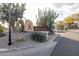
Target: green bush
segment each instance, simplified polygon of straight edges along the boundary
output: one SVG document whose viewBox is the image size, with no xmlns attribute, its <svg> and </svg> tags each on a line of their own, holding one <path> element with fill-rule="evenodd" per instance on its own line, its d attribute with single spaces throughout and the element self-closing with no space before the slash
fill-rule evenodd
<svg viewBox="0 0 79 59">
<path fill-rule="evenodd" d="M 59 26 L 60 30 L 64 30 L 64 26 L 60 26 L 60 28 Z"/>
<path fill-rule="evenodd" d="M 67 30 L 67 28 L 63 28 L 66 30 Z"/>
<path fill-rule="evenodd" d="M 31 38 L 36 41 L 39 42 L 45 42 L 46 40 L 46 35 L 45 37 L 44 33 L 40 33 L 36 32 L 34 33 L 32 33 Z"/>
<path fill-rule="evenodd" d="M 72 26 L 71 29 L 78 29 L 78 27 L 76 26 Z"/>
<path fill-rule="evenodd" d="M 3 33 L 4 28 L 0 23 L 0 37 L 2 37 L 6 35 L 7 34 Z"/>
<path fill-rule="evenodd" d="M 0 23 L 0 33 L 3 32 L 4 28 Z"/>
</svg>

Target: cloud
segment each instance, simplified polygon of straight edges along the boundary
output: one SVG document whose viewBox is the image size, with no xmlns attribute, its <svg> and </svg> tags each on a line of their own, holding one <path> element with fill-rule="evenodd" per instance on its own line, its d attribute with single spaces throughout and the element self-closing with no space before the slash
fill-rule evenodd
<svg viewBox="0 0 79 59">
<path fill-rule="evenodd" d="M 60 11 L 56 11 L 60 13 L 59 14 L 60 16 L 55 20 L 57 21 L 58 20 L 62 20 L 66 17 L 74 13 L 79 12 L 79 4 L 77 3 L 69 4 L 71 3 L 66 4 L 62 3 L 64 4 L 60 3 L 56 5 L 55 3 L 56 7 L 58 6 L 62 6 L 58 9 Z"/>
<path fill-rule="evenodd" d="M 70 6 L 74 5 L 74 3 L 54 3 L 53 5 L 58 8 L 61 8 L 67 6 L 67 7 Z"/>
<path fill-rule="evenodd" d="M 79 4 L 77 3 L 52 3 L 51 1 L 47 0 L 35 0 L 37 1 L 32 1 L 34 2 L 30 1 L 25 4 L 27 4 L 26 7 L 27 10 L 25 12 L 24 18 L 25 16 L 27 20 L 28 19 L 32 20 L 35 25 L 36 21 L 36 16 L 38 12 L 38 8 L 43 9 L 46 7 L 49 8 L 54 9 L 59 15 L 59 17 L 55 20 L 63 20 L 63 19 L 71 14 L 76 12 L 79 11 Z"/>
</svg>

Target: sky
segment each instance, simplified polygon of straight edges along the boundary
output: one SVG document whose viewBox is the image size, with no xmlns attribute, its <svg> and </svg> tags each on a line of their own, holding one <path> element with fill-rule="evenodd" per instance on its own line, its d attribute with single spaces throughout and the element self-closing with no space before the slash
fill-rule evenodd
<svg viewBox="0 0 79 59">
<path fill-rule="evenodd" d="M 54 9 L 56 12 L 57 14 L 58 12 L 59 16 L 55 21 L 60 20 L 62 20 L 69 15 L 79 11 L 79 0 L 72 0 L 74 1 L 70 0 L 0 0 L 0 3 L 26 3 L 26 11 L 24 12 L 24 16 L 27 20 L 28 19 L 32 21 L 35 26 L 36 24 L 36 16 L 38 12 L 38 7 L 40 9 L 44 9 L 46 7 L 52 9 Z"/>
<path fill-rule="evenodd" d="M 67 18 L 67 16 L 79 11 L 79 7 L 78 9 L 79 5 L 78 3 L 53 3 L 52 0 L 51 1 L 45 0 L 39 0 L 33 1 L 35 0 L 29 0 L 28 2 L 27 0 L 26 6 L 26 10 L 24 14 L 24 16 L 27 20 L 28 19 L 32 21 L 35 26 L 36 24 L 36 16 L 38 13 L 38 8 L 42 10 L 45 8 L 47 8 L 54 9 L 57 14 L 58 12 L 59 16 L 55 21 L 63 20 L 66 16 Z"/>
</svg>

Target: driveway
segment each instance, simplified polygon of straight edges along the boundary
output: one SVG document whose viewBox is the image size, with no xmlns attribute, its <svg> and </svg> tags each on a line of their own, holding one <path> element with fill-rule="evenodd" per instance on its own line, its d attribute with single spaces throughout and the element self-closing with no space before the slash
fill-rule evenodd
<svg viewBox="0 0 79 59">
<path fill-rule="evenodd" d="M 54 56 L 79 56 L 79 29 L 77 33 L 77 30 L 73 30 L 75 31 L 71 30 L 67 31 L 69 32 L 63 33 L 57 33 L 60 34 L 59 40 L 58 38 L 57 41 L 59 41 L 59 42 L 55 48 L 51 55 Z"/>
</svg>

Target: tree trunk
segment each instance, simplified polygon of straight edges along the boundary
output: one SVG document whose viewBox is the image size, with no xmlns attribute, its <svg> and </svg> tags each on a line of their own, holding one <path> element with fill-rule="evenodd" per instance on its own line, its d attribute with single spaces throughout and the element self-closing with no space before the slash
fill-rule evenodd
<svg viewBox="0 0 79 59">
<path fill-rule="evenodd" d="M 54 33 L 52 29 L 52 28 L 49 27 L 47 28 L 49 32 L 49 35 L 53 35 Z"/>
<path fill-rule="evenodd" d="M 21 30 L 23 33 L 24 29 L 24 24 L 23 20 L 20 19 L 19 23 L 21 24 Z"/>
<path fill-rule="evenodd" d="M 11 24 L 12 30 L 15 31 L 15 21 L 12 21 Z"/>
</svg>

